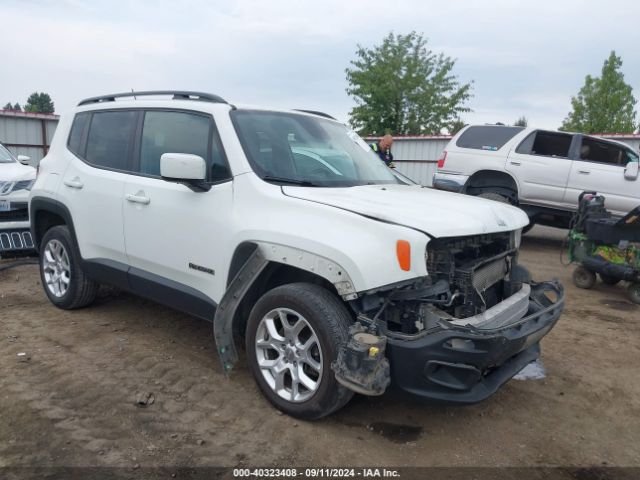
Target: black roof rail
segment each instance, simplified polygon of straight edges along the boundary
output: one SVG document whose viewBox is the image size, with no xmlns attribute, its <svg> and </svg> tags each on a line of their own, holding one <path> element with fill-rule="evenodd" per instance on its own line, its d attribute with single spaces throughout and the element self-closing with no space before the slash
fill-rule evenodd
<svg viewBox="0 0 640 480">
<path fill-rule="evenodd" d="M 318 111 L 303 109 L 293 109 L 296 111 L 316 115 L 334 120 L 336 120 L 334 117 L 326 113 Z"/>
<path fill-rule="evenodd" d="M 195 100 L 216 103 L 228 103 L 224 99 L 217 95 L 208 93 L 189 91 L 183 91 L 164 90 L 160 91 L 150 91 L 126 92 L 99 96 L 87 98 L 79 102 L 78 106 L 86 105 L 95 103 L 112 102 L 117 98 L 145 96 L 168 95 L 173 95 L 172 99 L 183 100 Z"/>
</svg>

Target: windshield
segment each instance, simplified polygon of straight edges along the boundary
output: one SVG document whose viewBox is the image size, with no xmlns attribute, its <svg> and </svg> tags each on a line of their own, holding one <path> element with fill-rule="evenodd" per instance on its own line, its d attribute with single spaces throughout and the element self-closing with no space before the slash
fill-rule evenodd
<svg viewBox="0 0 640 480">
<path fill-rule="evenodd" d="M 264 180 L 296 185 L 332 187 L 343 187 L 359 185 L 401 183 L 390 170 L 357 134 L 340 123 L 309 115 L 263 111 L 237 110 L 230 113 L 244 150 L 255 172 Z"/>
<path fill-rule="evenodd" d="M 11 153 L 1 144 L 0 145 L 0 163 L 13 163 L 16 161 L 13 157 Z"/>
</svg>

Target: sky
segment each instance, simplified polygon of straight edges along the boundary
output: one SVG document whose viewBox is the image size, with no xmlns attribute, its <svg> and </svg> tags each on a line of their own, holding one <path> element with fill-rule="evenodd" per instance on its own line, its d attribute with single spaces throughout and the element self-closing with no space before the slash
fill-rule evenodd
<svg viewBox="0 0 640 480">
<path fill-rule="evenodd" d="M 456 59 L 454 71 L 462 82 L 473 82 L 473 96 L 467 104 L 473 111 L 461 117 L 467 123 L 511 123 L 524 114 L 532 127 L 557 128 L 570 110 L 570 98 L 579 91 L 587 74 L 598 75 L 611 49 L 622 57 L 625 78 L 640 99 L 640 1 L 539 0 L 532 2 L 497 0 L 388 0 L 239 0 L 139 1 L 43 0 L 0 0 L 0 106 L 9 101 L 24 104 L 30 93 L 43 90 L 53 97 L 57 113 L 65 113 L 85 97 L 123 91 L 163 89 L 192 90 L 216 93 L 231 102 L 324 111 L 346 122 L 354 101 L 346 93 L 345 71 L 357 48 L 376 46 L 389 31 L 403 34 L 415 31 L 426 35 L 429 49 Z"/>
</svg>

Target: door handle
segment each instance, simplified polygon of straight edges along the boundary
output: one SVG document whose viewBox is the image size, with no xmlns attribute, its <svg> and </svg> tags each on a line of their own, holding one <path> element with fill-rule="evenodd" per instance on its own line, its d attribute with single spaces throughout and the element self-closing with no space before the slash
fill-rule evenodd
<svg viewBox="0 0 640 480">
<path fill-rule="evenodd" d="M 150 198 L 145 196 L 142 194 L 132 195 L 134 194 L 127 194 L 125 197 L 127 201 L 134 203 L 137 203 L 147 205 L 150 203 Z"/>
<path fill-rule="evenodd" d="M 83 182 L 80 181 L 79 177 L 74 177 L 73 179 L 69 180 L 64 180 L 63 184 L 71 188 L 78 189 L 82 189 L 84 185 Z"/>
<path fill-rule="evenodd" d="M 589 175 L 590 173 L 590 171 L 586 170 L 578 170 L 579 175 L 580 174 Z"/>
<path fill-rule="evenodd" d="M 512 165 L 519 166 L 521 165 L 521 162 L 519 162 L 511 160 L 510 162 Z"/>
</svg>

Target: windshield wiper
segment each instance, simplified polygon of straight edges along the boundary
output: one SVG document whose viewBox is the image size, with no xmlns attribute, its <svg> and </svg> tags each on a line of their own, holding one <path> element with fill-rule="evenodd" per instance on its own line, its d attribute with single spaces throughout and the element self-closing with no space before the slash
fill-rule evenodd
<svg viewBox="0 0 640 480">
<path fill-rule="evenodd" d="M 266 175 L 261 178 L 266 181 L 271 181 L 281 183 L 285 183 L 295 185 L 314 187 L 320 186 L 319 185 L 309 181 L 305 180 L 301 180 L 282 177 L 272 176 Z"/>
</svg>

